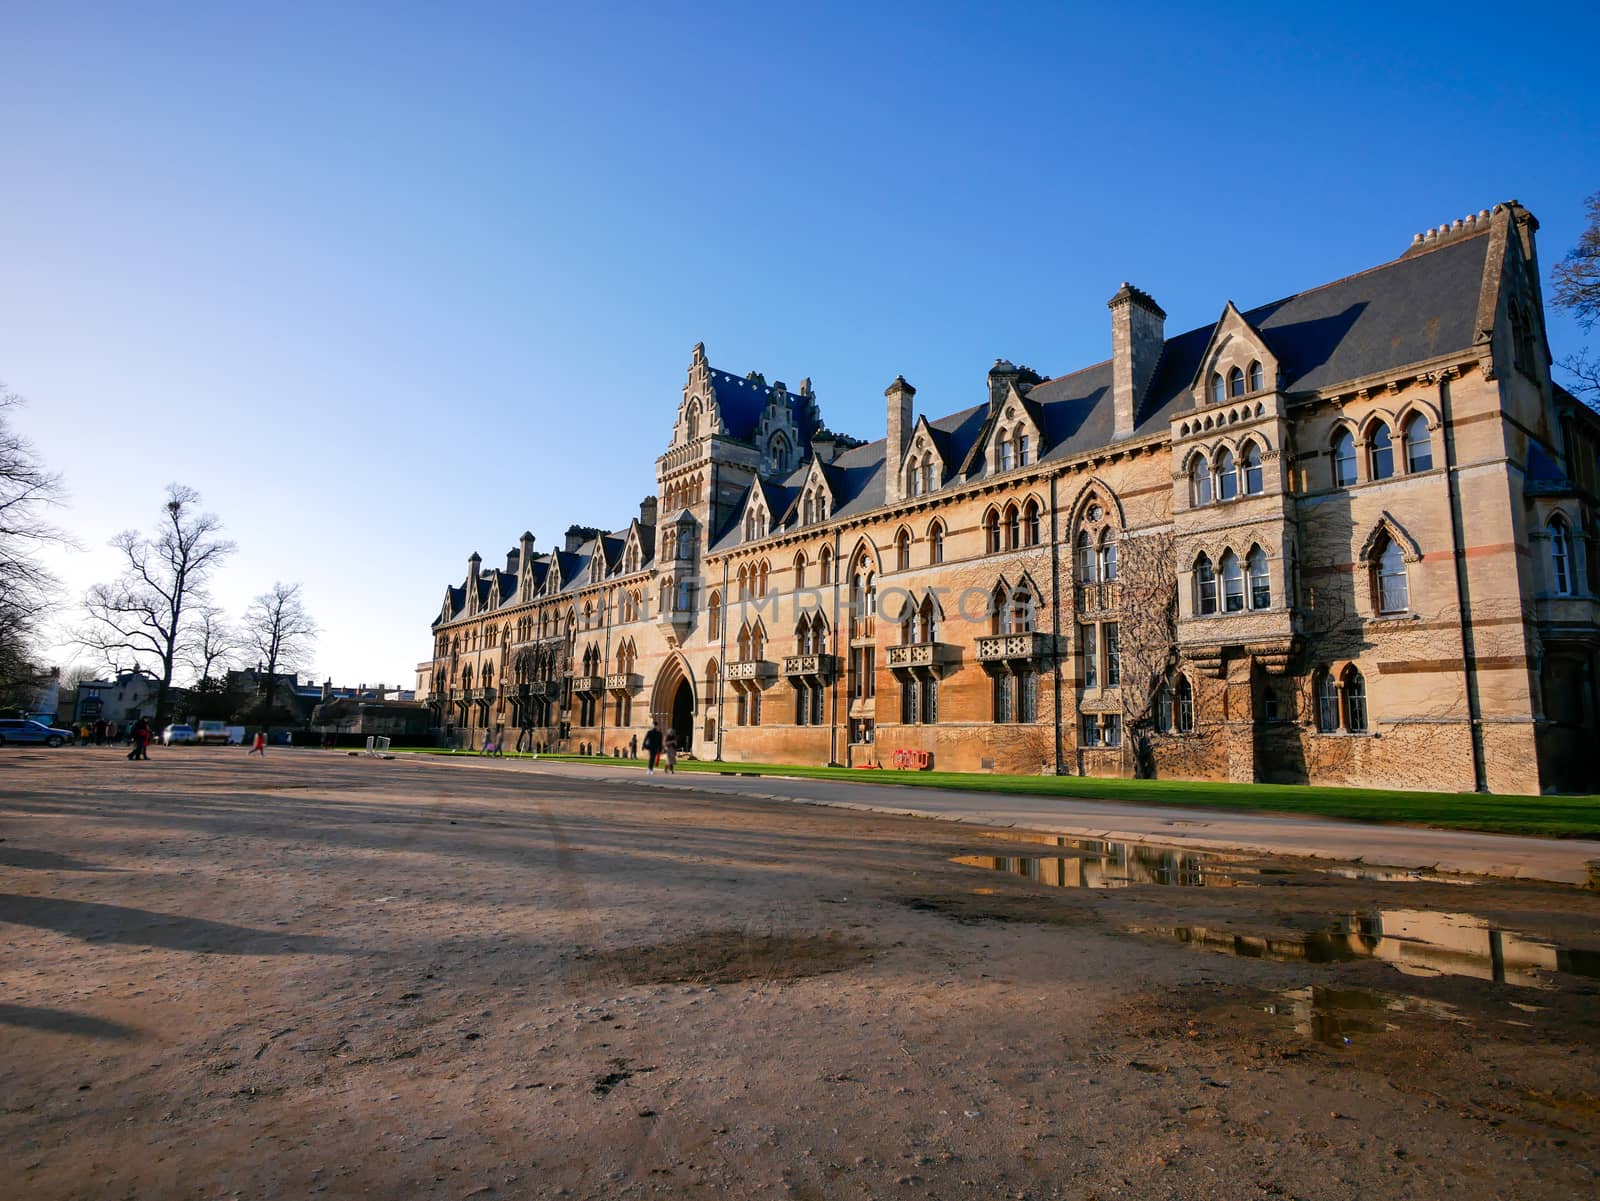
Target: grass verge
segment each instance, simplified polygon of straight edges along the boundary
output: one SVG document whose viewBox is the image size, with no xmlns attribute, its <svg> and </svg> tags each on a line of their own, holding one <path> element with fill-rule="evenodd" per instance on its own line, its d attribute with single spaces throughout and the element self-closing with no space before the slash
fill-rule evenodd
<svg viewBox="0 0 1600 1201">
<path fill-rule="evenodd" d="M 1441 828 L 1562 838 L 1600 838 L 1600 796 L 1515 796 L 1224 782 L 938 772 L 876 771 L 780 764 L 722 763 L 679 760 L 678 770 L 688 773 L 763 775 L 1015 795 L 1054 796 L 1188 807 L 1311 815 L 1370 822 L 1391 822 Z M 616 767 L 643 769 L 642 761 L 555 754 L 537 757 L 557 761 L 601 763 Z M 411 752 L 476 757 L 475 752 L 396 747 Z M 533 758 L 524 754 L 507 754 L 505 758 Z"/>
</svg>

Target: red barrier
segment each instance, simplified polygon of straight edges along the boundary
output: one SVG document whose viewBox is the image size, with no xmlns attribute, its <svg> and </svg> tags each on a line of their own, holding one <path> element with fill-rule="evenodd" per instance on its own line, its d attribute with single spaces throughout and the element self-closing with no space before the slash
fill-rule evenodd
<svg viewBox="0 0 1600 1201">
<path fill-rule="evenodd" d="M 904 748 L 893 751 L 892 761 L 895 768 L 901 770 L 928 770 L 931 764 L 930 753 L 924 750 Z"/>
</svg>

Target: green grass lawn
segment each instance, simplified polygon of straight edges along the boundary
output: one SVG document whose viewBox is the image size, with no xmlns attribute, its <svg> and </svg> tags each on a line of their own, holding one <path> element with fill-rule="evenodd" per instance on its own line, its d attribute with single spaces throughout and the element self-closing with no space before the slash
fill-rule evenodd
<svg viewBox="0 0 1600 1201">
<path fill-rule="evenodd" d="M 1600 837 L 1600 796 L 1518 796 L 1193 781 L 874 770 L 752 763 L 720 763 L 679 760 L 679 771 L 791 777 L 1034 796 L 1056 796 L 1193 807 L 1313 815 L 1373 822 L 1393 822 L 1456 829 L 1568 838 Z M 642 761 L 571 755 L 544 755 L 539 758 L 643 769 Z M 392 748 L 427 753 L 476 757 L 475 753 L 427 748 Z M 506 758 L 529 758 L 533 756 L 508 754 Z"/>
</svg>

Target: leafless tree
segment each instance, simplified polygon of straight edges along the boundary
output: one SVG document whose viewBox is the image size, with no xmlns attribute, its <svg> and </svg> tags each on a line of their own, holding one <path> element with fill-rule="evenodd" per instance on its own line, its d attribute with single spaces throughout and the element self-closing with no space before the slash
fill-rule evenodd
<svg viewBox="0 0 1600 1201">
<path fill-rule="evenodd" d="M 261 723 L 264 729 L 270 726 L 272 701 L 276 690 L 277 673 L 296 671 L 303 667 L 317 633 L 317 626 L 306 611 L 300 596 L 301 584 L 274 583 L 271 589 L 255 598 L 243 616 L 245 646 L 256 655 L 265 673 Z"/>
<path fill-rule="evenodd" d="M 1600 190 L 1586 199 L 1587 223 L 1576 246 L 1552 269 L 1553 301 L 1556 306 L 1569 310 L 1586 333 L 1600 320 Z M 1591 406 L 1600 407 L 1600 358 L 1592 357 L 1585 351 L 1579 351 L 1557 363 L 1572 377 L 1574 393 Z"/>
<path fill-rule="evenodd" d="M 194 672 L 198 680 L 212 679 L 216 671 L 225 671 L 237 663 L 242 645 L 239 631 L 228 621 L 224 612 L 215 605 L 205 603 L 194 607 L 194 618 L 184 642 L 183 660 Z"/>
<path fill-rule="evenodd" d="M 210 575 L 234 549 L 234 544 L 220 538 L 221 522 L 215 515 L 199 511 L 199 493 L 177 483 L 169 485 L 157 528 L 150 536 L 131 530 L 118 534 L 110 544 L 121 553 L 126 565 L 117 580 L 91 588 L 85 600 L 86 618 L 76 640 L 111 665 L 136 664 L 158 679 L 157 728 L 168 722 L 170 688 L 196 609 L 203 607 Z"/>
<path fill-rule="evenodd" d="M 41 564 L 37 554 L 46 544 L 67 542 L 64 535 L 45 521 L 45 512 L 63 501 L 60 476 L 45 469 L 31 443 L 12 428 L 6 412 L 22 404 L 21 398 L 0 383 L 0 703 L 12 703 L 17 693 L 32 691 L 41 678 L 36 659 L 38 624 L 57 596 L 57 581 Z"/>
</svg>

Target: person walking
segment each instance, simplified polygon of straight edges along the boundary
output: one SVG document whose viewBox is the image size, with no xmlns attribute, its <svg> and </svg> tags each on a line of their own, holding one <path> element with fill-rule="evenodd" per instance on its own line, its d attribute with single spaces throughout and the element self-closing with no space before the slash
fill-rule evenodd
<svg viewBox="0 0 1600 1201">
<path fill-rule="evenodd" d="M 260 754 L 264 759 L 264 755 L 266 744 L 266 734 L 263 729 L 255 734 L 250 751 L 246 754 Z"/>
<path fill-rule="evenodd" d="M 643 745 L 647 758 L 647 774 L 653 774 L 663 745 L 662 735 L 658 724 L 654 723 L 644 736 Z"/>
<path fill-rule="evenodd" d="M 675 774 L 675 765 L 679 747 L 678 736 L 675 729 L 670 729 L 666 732 L 664 745 L 665 755 L 665 769 L 668 774 Z"/>
<path fill-rule="evenodd" d="M 133 726 L 131 735 L 132 749 L 127 756 L 131 760 L 141 760 L 148 761 L 147 749 L 152 733 L 149 723 L 145 718 L 141 717 Z"/>
<path fill-rule="evenodd" d="M 481 755 L 489 755 L 493 747 L 492 737 L 487 728 L 484 733 Z"/>
</svg>

